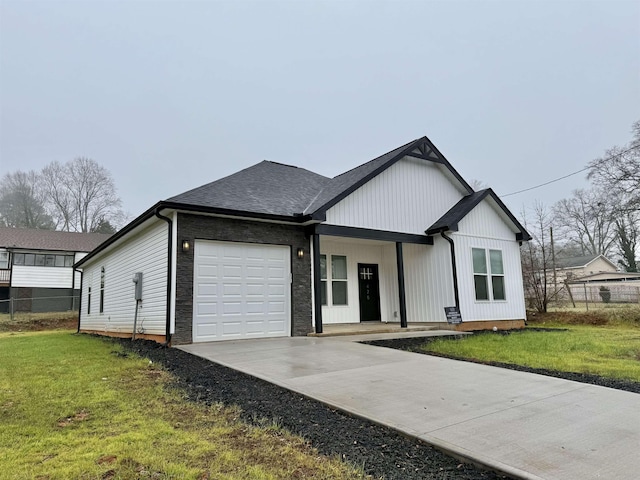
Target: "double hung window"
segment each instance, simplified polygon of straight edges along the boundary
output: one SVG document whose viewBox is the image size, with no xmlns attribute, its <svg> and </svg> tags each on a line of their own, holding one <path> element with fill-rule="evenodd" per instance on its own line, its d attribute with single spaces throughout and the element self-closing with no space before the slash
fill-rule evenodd
<svg viewBox="0 0 640 480">
<path fill-rule="evenodd" d="M 321 301 L 322 305 L 344 306 L 348 304 L 348 292 L 347 261 L 347 257 L 342 255 L 331 255 L 331 261 L 329 265 L 327 263 L 327 255 L 320 255 L 321 275 Z M 330 298 L 328 298 L 328 285 L 329 277 L 331 286 L 330 293 Z"/>
<path fill-rule="evenodd" d="M 502 253 L 500 250 L 472 248 L 472 255 L 475 295 L 476 301 L 501 301 L 506 300 L 503 262 L 502 257 Z"/>
</svg>

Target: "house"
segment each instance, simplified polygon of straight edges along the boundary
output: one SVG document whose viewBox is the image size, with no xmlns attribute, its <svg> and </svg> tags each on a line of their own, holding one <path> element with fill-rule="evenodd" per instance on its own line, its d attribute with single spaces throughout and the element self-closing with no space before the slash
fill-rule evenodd
<svg viewBox="0 0 640 480">
<path fill-rule="evenodd" d="M 491 189 L 475 192 L 428 139 L 424 136 L 331 179 L 301 168 L 265 161 L 231 175 L 155 204 L 75 265 L 83 271 L 79 331 L 131 337 L 135 322 L 136 335 L 172 344 L 321 333 L 324 325 L 366 322 L 394 322 L 403 327 L 416 322 L 448 325 L 444 307 L 458 307 L 463 322 L 455 327 L 462 330 L 522 327 L 525 319 L 519 244 L 530 236 Z"/>
<path fill-rule="evenodd" d="M 598 273 L 611 272 L 617 272 L 618 270 L 615 264 L 602 254 L 594 255 L 558 258 L 556 260 L 556 275 L 558 283 L 564 283 L 565 280 L 570 280 Z"/>
<path fill-rule="evenodd" d="M 73 265 L 101 243 L 109 238 L 109 235 L 93 233 L 78 233 L 43 230 L 0 227 L 0 312 L 18 311 L 39 312 L 63 311 L 77 308 L 78 302 L 73 300 L 80 294 L 80 276 L 73 273 Z"/>
</svg>

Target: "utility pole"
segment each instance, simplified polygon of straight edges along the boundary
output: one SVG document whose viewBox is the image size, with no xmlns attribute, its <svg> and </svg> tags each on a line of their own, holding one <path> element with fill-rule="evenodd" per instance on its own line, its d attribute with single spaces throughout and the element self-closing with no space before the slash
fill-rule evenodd
<svg viewBox="0 0 640 480">
<path fill-rule="evenodd" d="M 550 227 L 550 239 L 551 249 L 552 261 L 553 273 L 554 295 L 556 291 L 557 293 L 557 279 L 556 266 L 555 251 L 554 242 L 553 231 L 553 227 Z"/>
</svg>

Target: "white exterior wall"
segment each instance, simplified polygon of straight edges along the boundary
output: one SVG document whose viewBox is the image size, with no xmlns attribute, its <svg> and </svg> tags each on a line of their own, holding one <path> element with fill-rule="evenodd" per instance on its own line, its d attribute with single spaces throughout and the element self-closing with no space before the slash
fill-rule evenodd
<svg viewBox="0 0 640 480">
<path fill-rule="evenodd" d="M 75 284 L 74 282 L 75 289 L 80 289 L 82 275 L 80 271 L 76 271 L 78 272 L 75 272 Z M 83 258 L 89 254 L 85 252 L 76 252 L 75 256 L 74 257 L 74 264 L 81 260 Z"/>
<path fill-rule="evenodd" d="M 515 238 L 515 234 L 487 202 L 483 201 L 459 223 L 459 231 L 450 235 L 455 244 L 461 314 L 464 321 L 497 320 L 513 320 L 526 318 L 519 245 Z M 472 248 L 494 249 L 502 251 L 503 265 L 505 281 L 505 301 L 476 301 L 473 275 Z"/>
<path fill-rule="evenodd" d="M 440 237 L 434 237 L 434 245 L 403 244 L 403 249 L 405 280 L 405 296 L 407 308 L 407 322 L 446 322 L 444 307 L 455 305 L 450 250 L 449 244 Z"/>
<path fill-rule="evenodd" d="M 456 188 L 440 169 L 436 163 L 405 157 L 371 180 L 329 209 L 326 214 L 326 224 L 338 225 L 417 234 L 421 234 L 462 198 L 463 193 Z"/>
<path fill-rule="evenodd" d="M 357 267 L 358 263 L 365 263 L 378 264 L 380 284 L 380 301 L 382 321 L 400 321 L 393 317 L 393 311 L 398 309 L 397 278 L 395 263 L 395 244 L 363 240 L 357 240 L 322 236 L 320 240 L 320 253 L 327 255 L 327 264 L 331 263 L 331 255 L 343 255 L 347 257 L 347 296 L 348 306 L 330 306 L 331 284 L 330 271 L 328 271 L 327 286 L 329 305 L 322 307 L 322 318 L 323 324 L 343 323 L 360 323 L 358 274 Z"/>
<path fill-rule="evenodd" d="M 55 267 L 33 266 L 13 266 L 11 285 L 13 287 L 55 288 L 72 288 L 72 281 L 73 269 L 70 267 Z M 77 285 L 79 289 L 79 279 Z"/>
<path fill-rule="evenodd" d="M 145 334 L 166 335 L 167 243 L 167 222 L 157 221 L 145 230 L 135 235 L 127 241 L 101 256 L 97 257 L 84 266 L 81 312 L 81 330 L 120 332 L 132 333 L 135 310 L 134 285 L 132 281 L 134 273 L 143 272 L 143 298 L 138 313 L 138 331 Z M 105 290 L 104 313 L 99 313 L 101 267 L 105 266 Z M 91 313 L 87 314 L 89 285 L 91 288 Z"/>
</svg>

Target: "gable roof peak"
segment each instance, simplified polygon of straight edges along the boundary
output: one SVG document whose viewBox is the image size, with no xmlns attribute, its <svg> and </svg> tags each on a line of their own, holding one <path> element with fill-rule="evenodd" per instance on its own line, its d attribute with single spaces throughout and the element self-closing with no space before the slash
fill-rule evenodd
<svg viewBox="0 0 640 480">
<path fill-rule="evenodd" d="M 482 201 L 489 198 L 493 201 L 495 206 L 513 225 L 518 232 L 516 234 L 516 240 L 521 241 L 529 241 L 531 238 L 527 231 L 513 215 L 490 187 L 482 190 L 470 193 L 464 197 L 424 232 L 428 235 L 431 235 L 442 232 L 458 230 L 458 223 L 465 217 Z"/>
</svg>

